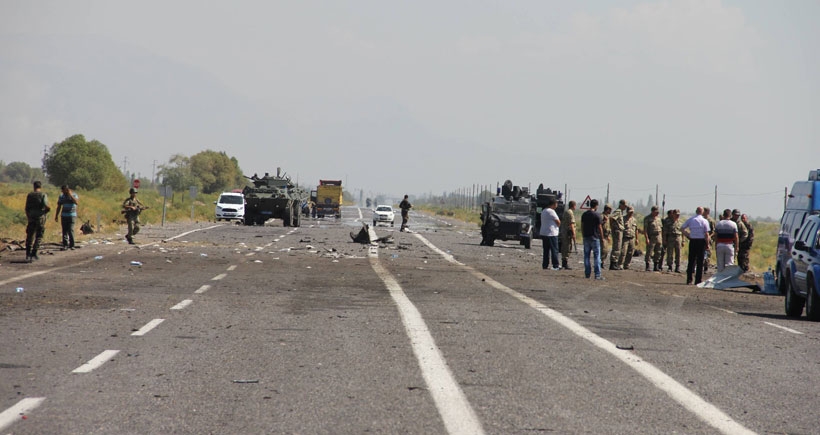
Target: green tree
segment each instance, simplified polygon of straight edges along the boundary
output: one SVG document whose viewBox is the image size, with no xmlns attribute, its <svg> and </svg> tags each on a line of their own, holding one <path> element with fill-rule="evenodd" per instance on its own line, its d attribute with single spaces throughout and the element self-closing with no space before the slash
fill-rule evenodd
<svg viewBox="0 0 820 435">
<path fill-rule="evenodd" d="M 169 159 L 168 164 L 159 165 L 158 178 L 162 178 L 162 184 L 171 186 L 173 190 L 178 191 L 186 190 L 193 185 L 197 185 L 196 179 L 192 176 L 190 158 L 180 154 L 175 154 Z"/>
<path fill-rule="evenodd" d="M 66 184 L 72 187 L 90 190 L 97 188 L 112 191 L 123 189 L 128 183 L 121 171 L 117 168 L 106 146 L 97 140 L 87 141 L 81 133 L 68 138 L 63 141 L 52 146 L 45 160 L 45 165 L 49 181 L 53 185 L 61 185 Z"/>
<path fill-rule="evenodd" d="M 44 179 L 44 174 L 40 168 L 34 168 L 23 162 L 12 162 L 6 165 L 4 164 L 0 170 L 0 180 L 5 181 L 28 183 L 38 180 Z"/>
<path fill-rule="evenodd" d="M 203 192 L 207 194 L 214 193 L 238 186 L 242 183 L 242 175 L 236 158 L 228 157 L 225 152 L 218 152 L 210 150 L 206 150 L 194 155 L 190 159 L 190 163 L 191 173 L 201 187 Z"/>
</svg>

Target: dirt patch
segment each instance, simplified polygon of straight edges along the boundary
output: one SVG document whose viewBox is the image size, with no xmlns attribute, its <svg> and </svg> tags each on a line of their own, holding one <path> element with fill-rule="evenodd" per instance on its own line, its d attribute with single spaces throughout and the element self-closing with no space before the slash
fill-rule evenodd
<svg viewBox="0 0 820 435">
<path fill-rule="evenodd" d="M 82 309 L 107 309 L 115 307 L 119 305 L 119 299 L 112 297 L 97 296 L 62 294 L 33 294 L 25 293 L 0 294 L 0 316 L 6 315 L 11 311 L 30 310 L 43 308 L 79 310 Z"/>
</svg>

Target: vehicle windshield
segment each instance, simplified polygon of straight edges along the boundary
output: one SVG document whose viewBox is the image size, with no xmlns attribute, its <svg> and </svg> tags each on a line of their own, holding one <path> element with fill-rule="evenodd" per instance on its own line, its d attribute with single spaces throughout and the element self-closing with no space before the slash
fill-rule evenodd
<svg viewBox="0 0 820 435">
<path fill-rule="evenodd" d="M 503 200 L 500 201 L 496 200 L 493 204 L 493 211 L 503 213 L 524 214 L 528 214 L 530 211 L 530 204 L 527 202 L 508 202 Z"/>
<path fill-rule="evenodd" d="M 224 204 L 243 204 L 244 202 L 243 197 L 241 196 L 229 195 L 222 195 L 219 200 L 218 202 Z"/>
<path fill-rule="evenodd" d="M 380 206 L 376 208 L 376 211 L 383 211 L 387 212 L 392 211 L 392 207 L 388 206 Z"/>
</svg>

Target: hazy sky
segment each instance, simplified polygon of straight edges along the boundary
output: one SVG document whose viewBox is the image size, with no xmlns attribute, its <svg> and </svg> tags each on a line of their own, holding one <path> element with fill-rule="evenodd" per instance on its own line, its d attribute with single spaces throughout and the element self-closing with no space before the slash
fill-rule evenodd
<svg viewBox="0 0 820 435">
<path fill-rule="evenodd" d="M 685 0 L 675 1 L 230 1 L 0 1 L 0 161 L 23 161 L 38 167 L 44 148 L 78 132 L 107 145 L 116 163 L 149 179 L 153 168 L 178 153 L 190 156 L 208 148 L 235 156 L 246 174 L 272 172 L 279 166 L 303 183 L 316 184 L 320 178 L 347 180 L 347 188 L 365 194 L 438 194 L 461 187 L 514 180 L 515 184 L 568 187 L 571 199 L 603 198 L 609 182 L 611 199 L 645 200 L 658 186 L 669 207 L 689 210 L 712 203 L 718 186 L 718 208 L 738 208 L 755 216 L 781 216 L 784 189 L 820 166 L 820 1 Z"/>
</svg>

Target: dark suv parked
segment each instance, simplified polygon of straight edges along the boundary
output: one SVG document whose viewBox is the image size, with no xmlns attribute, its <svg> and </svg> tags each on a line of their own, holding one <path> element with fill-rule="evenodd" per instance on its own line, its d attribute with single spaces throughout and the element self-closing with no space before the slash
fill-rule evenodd
<svg viewBox="0 0 820 435">
<path fill-rule="evenodd" d="M 806 219 L 797 235 L 791 250 L 791 257 L 788 261 L 784 270 L 785 298 L 785 312 L 788 317 L 800 317 L 805 304 L 807 318 L 814 321 L 820 321 L 820 262 L 820 216 L 814 215 Z"/>
</svg>

